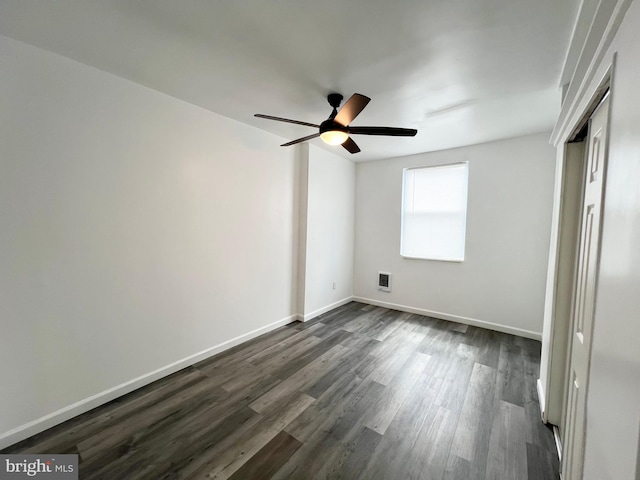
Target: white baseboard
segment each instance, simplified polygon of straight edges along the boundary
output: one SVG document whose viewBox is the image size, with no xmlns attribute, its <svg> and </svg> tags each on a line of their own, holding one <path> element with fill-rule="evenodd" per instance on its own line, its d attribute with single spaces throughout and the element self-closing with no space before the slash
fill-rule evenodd
<svg viewBox="0 0 640 480">
<path fill-rule="evenodd" d="M 155 370 L 75 403 L 4 433 L 0 434 L 0 449 L 5 448 L 99 406 L 196 363 L 251 339 L 297 320 L 298 315 L 292 315 L 229 340 Z"/>
<path fill-rule="evenodd" d="M 546 408 L 546 399 L 544 389 L 542 382 L 540 378 L 538 378 L 536 383 L 536 387 L 538 396 L 541 418 L 544 423 L 547 423 L 546 411 L 545 406 Z"/>
<path fill-rule="evenodd" d="M 316 310 L 310 313 L 302 315 L 299 314 L 298 317 L 299 320 L 304 322 L 308 321 L 329 311 L 344 305 L 354 300 L 354 296 L 350 296 L 326 306 Z"/>
<path fill-rule="evenodd" d="M 483 328 L 536 340 L 541 341 L 541 333 L 493 323 L 471 318 L 413 307 L 380 301 L 372 299 L 354 296 L 353 301 L 359 302 L 415 314 L 423 315 L 469 325 Z"/>
</svg>

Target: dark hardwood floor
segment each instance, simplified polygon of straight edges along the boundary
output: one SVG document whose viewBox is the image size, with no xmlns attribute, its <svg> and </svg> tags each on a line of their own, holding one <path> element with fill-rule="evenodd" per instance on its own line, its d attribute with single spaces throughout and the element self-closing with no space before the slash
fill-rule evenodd
<svg viewBox="0 0 640 480">
<path fill-rule="evenodd" d="M 180 479 L 184 478 L 283 479 L 341 478 L 345 479 L 548 480 L 558 479 L 558 461 L 551 430 L 541 422 L 535 385 L 539 370 L 540 342 L 422 316 L 403 313 L 352 302 L 307 323 L 290 324 L 181 371 L 2 451 L 6 453 L 79 453 L 81 479 Z"/>
</svg>

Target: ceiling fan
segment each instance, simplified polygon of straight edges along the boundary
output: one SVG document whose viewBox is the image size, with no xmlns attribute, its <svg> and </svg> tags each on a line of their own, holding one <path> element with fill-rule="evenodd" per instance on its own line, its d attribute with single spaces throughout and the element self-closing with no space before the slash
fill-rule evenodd
<svg viewBox="0 0 640 480">
<path fill-rule="evenodd" d="M 327 120 L 323 121 L 320 125 L 262 114 L 255 114 L 255 117 L 311 127 L 319 129 L 318 133 L 303 137 L 281 145 L 282 146 L 289 146 L 319 137 L 326 143 L 332 145 L 341 145 L 348 151 L 353 154 L 360 152 L 360 149 L 350 136 L 355 134 L 368 135 L 397 136 L 414 136 L 418 133 L 416 129 L 412 129 L 388 127 L 353 127 L 349 125 L 366 106 L 371 99 L 358 93 L 352 95 L 338 112 L 338 108 L 343 98 L 342 94 L 332 93 L 327 96 L 328 103 L 334 109 Z"/>
</svg>

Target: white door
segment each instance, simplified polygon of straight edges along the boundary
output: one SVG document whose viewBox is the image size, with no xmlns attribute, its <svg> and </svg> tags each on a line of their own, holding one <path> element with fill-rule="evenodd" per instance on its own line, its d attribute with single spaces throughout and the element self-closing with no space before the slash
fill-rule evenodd
<svg viewBox="0 0 640 480">
<path fill-rule="evenodd" d="M 583 472 L 585 429 L 586 425 L 586 406 L 591 348 L 599 251 L 602 204 L 607 147 L 607 129 L 609 100 L 607 96 L 600 104 L 589 121 L 589 132 L 584 191 L 584 200 L 582 206 L 581 225 L 573 305 L 573 318 L 571 334 L 571 355 L 569 367 L 569 386 L 562 471 L 564 480 L 582 480 Z"/>
</svg>

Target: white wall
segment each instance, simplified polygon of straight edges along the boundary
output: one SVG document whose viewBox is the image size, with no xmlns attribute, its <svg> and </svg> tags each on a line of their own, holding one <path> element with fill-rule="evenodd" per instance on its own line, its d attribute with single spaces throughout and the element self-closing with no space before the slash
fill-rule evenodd
<svg viewBox="0 0 640 480">
<path fill-rule="evenodd" d="M 547 133 L 473 146 L 381 161 L 357 164 L 356 189 L 356 224 L 355 297 L 364 301 L 474 324 L 539 339 L 542 329 L 546 270 L 551 220 L 555 151 L 548 143 Z M 400 258 L 400 236 L 402 168 L 451 163 L 469 160 L 469 181 L 466 252 L 464 262 L 460 263 L 407 259 Z M 387 293 L 376 290 L 378 270 L 392 272 L 392 292 Z"/>
<path fill-rule="evenodd" d="M 585 480 L 607 480 L 638 479 L 637 462 L 640 421 L 640 117 L 640 65 L 640 2 L 634 0 L 629 8 L 613 43 L 604 57 L 595 80 L 601 78 L 616 53 L 611 102 L 608 168 L 605 190 L 601 252 L 587 406 L 587 427 L 585 451 Z"/>
<path fill-rule="evenodd" d="M 640 69 L 637 61 L 640 56 L 640 3 L 636 0 L 603 0 L 591 22 L 590 40 L 581 49 L 582 53 L 552 137 L 558 148 L 559 161 L 567 161 L 564 144 L 573 129 L 580 121 L 604 79 L 611 73 L 611 96 L 609 122 L 609 149 L 605 188 L 601 248 L 596 294 L 596 304 L 587 394 L 584 480 L 640 480 L 640 351 L 638 340 L 640 336 L 640 180 L 640 119 L 638 107 L 640 103 Z M 547 301 L 557 303 L 549 306 L 543 341 L 541 368 L 548 363 L 550 371 L 541 370 L 541 380 L 559 373 L 554 370 L 557 356 L 563 356 L 566 349 L 557 348 L 553 333 L 564 327 L 568 329 L 567 319 L 554 317 L 553 310 L 562 299 L 554 299 L 552 295 Z M 567 260 L 560 258 L 558 263 L 550 262 L 550 282 L 557 281 L 562 272 L 556 267 Z M 561 252 L 552 251 L 552 257 Z"/>
<path fill-rule="evenodd" d="M 91 406 L 164 374 L 230 340 L 288 322 L 297 314 L 295 285 L 297 228 L 295 150 L 279 148 L 280 139 L 133 83 L 36 48 L 0 36 L 0 294 L 0 448 Z"/>
<path fill-rule="evenodd" d="M 353 296 L 355 184 L 355 163 L 337 156 L 312 145 L 308 149 L 308 166 L 306 208 L 306 221 L 300 222 L 307 225 L 306 233 L 304 294 L 303 318 L 308 320 L 351 300 Z"/>
<path fill-rule="evenodd" d="M 611 95 L 609 125 L 609 149 L 605 188 L 601 248 L 596 294 L 596 304 L 587 394 L 584 480 L 640 480 L 640 349 L 637 342 L 640 337 L 640 247 L 640 119 L 638 115 L 640 75 L 637 59 L 640 55 L 640 3 L 636 0 L 602 0 L 593 18 L 586 19 L 591 26 L 588 41 L 578 47 L 582 53 L 567 93 L 552 139 L 557 146 L 559 163 L 568 160 L 564 145 L 572 131 L 580 122 L 602 83 L 611 74 Z M 556 369 L 563 364 L 557 358 L 566 356 L 566 347 L 553 333 L 569 328 L 568 319 L 554 314 L 558 304 L 567 300 L 553 296 L 553 285 L 563 273 L 559 268 L 567 259 L 554 256 L 564 254 L 560 246 L 558 251 L 552 249 L 549 280 L 550 291 L 542 350 L 541 383 L 557 389 L 561 388 L 547 379 L 559 375 Z M 549 398 L 562 392 L 545 392 Z"/>
</svg>

